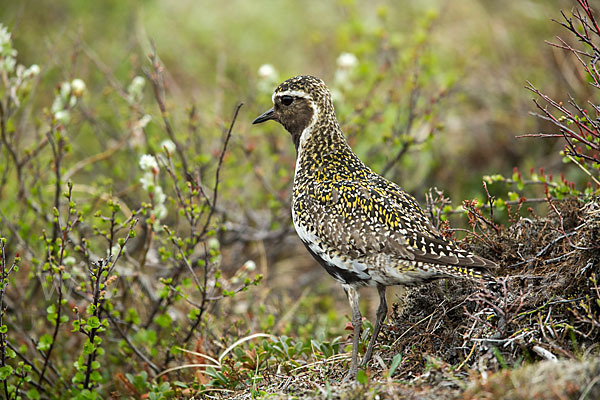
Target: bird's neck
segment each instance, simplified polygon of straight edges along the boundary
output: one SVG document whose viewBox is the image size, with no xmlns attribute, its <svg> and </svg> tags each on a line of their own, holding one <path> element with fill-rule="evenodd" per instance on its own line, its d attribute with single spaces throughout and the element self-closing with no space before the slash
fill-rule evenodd
<svg viewBox="0 0 600 400">
<path fill-rule="evenodd" d="M 353 164 L 362 163 L 352 151 L 345 138 L 337 121 L 335 120 L 317 120 L 315 124 L 310 125 L 303 131 L 296 147 L 297 153 L 295 180 L 297 183 L 305 177 L 318 176 L 322 179 L 327 179 L 334 180 L 334 176 L 342 177 L 339 172 L 346 169 L 345 166 L 350 163 Z"/>
</svg>

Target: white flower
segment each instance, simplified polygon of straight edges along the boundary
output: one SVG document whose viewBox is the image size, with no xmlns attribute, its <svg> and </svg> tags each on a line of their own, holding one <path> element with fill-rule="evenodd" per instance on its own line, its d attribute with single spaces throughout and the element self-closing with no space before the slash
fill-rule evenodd
<svg viewBox="0 0 600 400">
<path fill-rule="evenodd" d="M 70 95 L 71 91 L 71 84 L 68 82 L 62 82 L 60 86 L 60 96 L 64 99 L 65 99 Z"/>
<path fill-rule="evenodd" d="M 29 68 L 25 70 L 24 75 L 24 76 L 28 78 L 33 77 L 39 75 L 39 74 L 41 71 L 40 67 L 36 64 L 34 64 L 29 67 Z"/>
<path fill-rule="evenodd" d="M 140 182 L 142 185 L 143 189 L 147 191 L 152 187 L 154 186 L 154 174 L 151 172 L 146 172 L 140 180 Z"/>
<path fill-rule="evenodd" d="M 166 199 L 166 195 L 165 195 L 161 186 L 157 185 L 156 185 L 153 190 L 154 198 L 156 204 L 160 204 L 164 203 Z"/>
<path fill-rule="evenodd" d="M 11 34 L 8 30 L 4 25 L 0 23 L 0 49 L 1 49 L 7 45 L 10 47 Z"/>
<path fill-rule="evenodd" d="M 358 59 L 354 54 L 350 53 L 341 53 L 337 59 L 337 64 L 338 68 L 335 73 L 334 78 L 334 83 L 338 90 L 339 88 L 339 94 L 333 98 L 338 101 L 343 98 L 342 92 L 349 89 L 352 84 L 351 79 L 352 74 L 354 69 L 358 64 Z"/>
<path fill-rule="evenodd" d="M 64 257 L 63 264 L 68 267 L 72 267 L 75 264 L 76 260 L 75 258 L 71 256 Z"/>
<path fill-rule="evenodd" d="M 54 113 L 54 116 L 56 120 L 63 123 L 67 123 L 70 119 L 70 115 L 69 111 L 65 110 L 61 110 Z"/>
<path fill-rule="evenodd" d="M 141 169 L 145 171 L 158 171 L 159 169 L 158 164 L 155 157 L 151 155 L 145 154 L 140 157 L 139 164 Z"/>
<path fill-rule="evenodd" d="M 337 62 L 338 68 L 343 69 L 351 69 L 357 66 L 358 64 L 358 60 L 356 56 L 354 54 L 345 52 L 341 53 L 337 59 Z"/>
<path fill-rule="evenodd" d="M 152 119 L 151 115 L 145 114 L 140 119 L 133 123 L 131 128 L 132 130 L 132 134 L 129 141 L 130 145 L 134 147 L 139 147 L 145 144 L 146 140 L 143 130 L 146 126 Z"/>
<path fill-rule="evenodd" d="M 74 79 L 73 83 L 75 87 L 69 82 L 61 82 L 58 95 L 56 96 L 52 106 L 52 111 L 55 112 L 55 116 L 62 111 L 68 114 L 68 110 L 65 109 L 74 107 L 77 102 L 77 94 L 77 90 L 85 90 L 85 84 L 79 79 Z M 58 116 L 57 119 L 61 119 Z M 80 94 L 83 92 L 78 92 Z"/>
<path fill-rule="evenodd" d="M 220 243 L 218 239 L 213 237 L 209 239 L 207 244 L 208 244 L 209 249 L 213 249 L 218 250 L 220 247 Z"/>
<path fill-rule="evenodd" d="M 269 64 L 264 64 L 259 67 L 258 72 L 258 76 L 259 78 L 257 86 L 258 90 L 262 92 L 266 92 L 270 93 L 277 84 L 279 80 L 277 72 L 273 65 Z"/>
<path fill-rule="evenodd" d="M 16 64 L 16 59 L 11 56 L 7 56 L 2 59 L 1 57 L 0 60 L 0 70 L 4 70 L 5 72 L 9 73 L 13 72 Z"/>
<path fill-rule="evenodd" d="M 152 119 L 152 118 L 150 115 L 146 114 L 140 118 L 137 122 L 137 127 L 141 128 L 140 129 L 145 127 Z"/>
<path fill-rule="evenodd" d="M 256 270 L 256 263 L 252 260 L 248 260 L 243 264 L 242 268 L 249 272 L 252 272 Z"/>
<path fill-rule="evenodd" d="M 51 111 L 54 113 L 55 113 L 64 109 L 64 104 L 62 98 L 59 97 L 59 96 L 55 97 L 55 98 L 51 107 Z"/>
<path fill-rule="evenodd" d="M 170 155 L 174 153 L 176 149 L 176 147 L 175 143 L 168 139 L 163 141 L 160 144 L 161 149 L 163 149 Z"/>
<path fill-rule="evenodd" d="M 259 78 L 263 79 L 276 80 L 278 75 L 276 70 L 272 64 L 264 64 L 260 66 L 258 70 L 258 74 Z"/>
<path fill-rule="evenodd" d="M 0 23 L 0 69 L 6 72 L 12 72 L 16 64 L 17 51 L 12 48 L 11 41 L 11 34 L 8 30 L 4 25 Z"/>
<path fill-rule="evenodd" d="M 133 103 L 134 102 L 138 102 L 142 99 L 143 91 L 145 84 L 145 80 L 142 76 L 137 76 L 133 78 L 133 79 L 129 86 L 128 85 L 127 91 L 129 98 L 128 100 Z"/>
<path fill-rule="evenodd" d="M 128 89 L 130 91 L 140 92 L 144 87 L 145 85 L 145 80 L 143 77 L 139 76 L 135 76 L 132 81 Z"/>
<path fill-rule="evenodd" d="M 156 220 L 160 220 L 166 217 L 168 213 L 168 211 L 164 204 L 160 203 L 162 204 L 157 204 L 154 208 L 153 212 Z"/>
<path fill-rule="evenodd" d="M 78 79 L 75 79 L 71 82 L 72 92 L 74 96 L 81 97 L 85 91 L 86 87 L 85 83 L 83 80 L 76 78 Z"/>
</svg>

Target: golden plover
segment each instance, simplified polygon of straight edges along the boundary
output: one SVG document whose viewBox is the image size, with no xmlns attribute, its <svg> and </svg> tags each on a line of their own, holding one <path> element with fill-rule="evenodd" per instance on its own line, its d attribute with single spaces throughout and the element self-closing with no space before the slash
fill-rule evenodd
<svg viewBox="0 0 600 400">
<path fill-rule="evenodd" d="M 482 278 L 484 270 L 496 266 L 493 262 L 465 251 L 445 239 L 431 223 L 414 198 L 397 185 L 376 174 L 358 158 L 347 143 L 338 123 L 329 90 L 321 79 L 305 75 L 289 79 L 279 85 L 272 96 L 273 107 L 255 119 L 254 124 L 272 120 L 279 122 L 291 134 L 297 153 L 292 202 L 292 218 L 296 231 L 310 253 L 344 288 L 352 309 L 352 321 L 354 330 L 352 356 L 348 378 L 356 377 L 358 362 L 358 345 L 362 319 L 359 307 L 359 287 L 376 285 L 380 299 L 373 332 L 361 366 L 365 366 L 372 356 L 374 344 L 387 313 L 385 290 L 388 285 L 413 285 L 445 277 Z"/>
</svg>

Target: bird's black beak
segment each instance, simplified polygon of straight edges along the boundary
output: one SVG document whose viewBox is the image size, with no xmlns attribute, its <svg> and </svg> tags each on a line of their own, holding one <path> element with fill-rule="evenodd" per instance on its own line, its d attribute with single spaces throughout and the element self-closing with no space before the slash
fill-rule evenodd
<svg viewBox="0 0 600 400">
<path fill-rule="evenodd" d="M 276 119 L 275 114 L 274 108 L 272 108 L 262 114 L 253 121 L 253 124 L 257 124 L 270 120 Z"/>
</svg>

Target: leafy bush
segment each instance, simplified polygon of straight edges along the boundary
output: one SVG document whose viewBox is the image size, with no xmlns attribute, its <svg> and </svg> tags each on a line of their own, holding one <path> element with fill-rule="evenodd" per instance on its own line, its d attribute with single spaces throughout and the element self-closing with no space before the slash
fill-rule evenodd
<svg viewBox="0 0 600 400">
<path fill-rule="evenodd" d="M 198 126 L 191 111 L 188 136 L 178 136 L 167 110 L 163 68 L 155 54 L 151 57 L 146 79 L 136 75 L 128 85 L 112 81 L 115 106 L 131 115 L 122 138 L 114 137 L 113 127 L 96 117 L 87 100 L 89 93 L 84 82 L 77 78 L 59 83 L 51 107 L 38 109 L 33 99 L 41 70 L 36 64 L 27 68 L 17 63 L 17 51 L 11 47 L 10 33 L 2 26 L 0 30 L 0 70 L 4 84 L 0 110 L 2 149 L 0 196 L 2 227 L 1 269 L 2 330 L 1 355 L 4 398 L 67 396 L 75 398 L 98 398 L 110 388 L 114 368 L 133 370 L 148 368 L 155 375 L 165 368 L 199 335 L 204 335 L 203 328 L 219 302 L 260 283 L 261 277 L 250 263 L 244 264 L 233 277 L 224 278 L 220 269 L 222 221 L 216 221 L 221 169 L 240 104 L 227 128 L 223 126 L 222 146 L 215 155 L 206 154 L 204 148 L 189 148 Z M 144 85 L 150 81 L 161 114 L 162 126 L 168 139 L 154 143 L 151 115 L 144 112 Z M 104 144 L 102 151 L 91 155 L 78 145 L 80 139 L 85 143 L 97 141 Z M 170 390 L 168 384 L 153 388 L 164 394 Z M 96 174 L 99 164 L 106 175 Z M 113 187 L 112 179 L 125 183 Z M 28 131 L 39 132 L 33 137 Z"/>
</svg>

